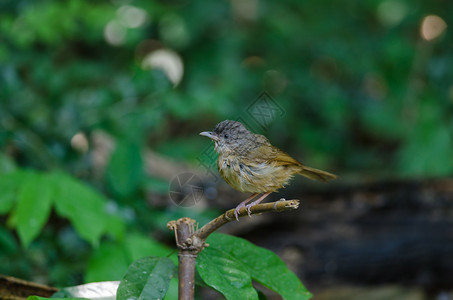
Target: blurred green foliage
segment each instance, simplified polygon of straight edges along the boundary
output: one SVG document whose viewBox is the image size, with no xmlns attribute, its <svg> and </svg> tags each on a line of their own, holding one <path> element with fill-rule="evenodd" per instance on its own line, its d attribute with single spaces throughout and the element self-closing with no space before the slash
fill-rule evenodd
<svg viewBox="0 0 453 300">
<path fill-rule="evenodd" d="M 79 0 L 58 1 L 6 0 L 0 2 L 0 170 L 15 183 L 0 182 L 0 214 L 10 213 L 8 226 L 0 226 L 1 263 L 0 272 L 59 285 L 79 284 L 94 251 L 86 241 L 97 244 L 103 234 L 113 230 L 106 245 L 113 242 L 111 251 L 124 254 L 126 250 L 120 248 L 121 230 L 150 230 L 163 227 L 173 216 L 183 214 L 178 210 L 150 211 L 143 201 L 145 189 L 161 194 L 166 192 L 159 178 L 145 178 L 141 149 L 148 147 L 165 155 L 194 163 L 209 142 L 198 136 L 198 132 L 212 128 L 220 120 L 242 117 L 256 129 L 260 128 L 247 111 L 262 91 L 266 91 L 284 112 L 260 130 L 275 144 L 311 165 L 333 171 L 347 178 L 346 174 L 375 177 L 426 177 L 451 175 L 453 171 L 453 62 L 451 24 L 453 3 L 448 1 L 396 0 L 349 1 L 340 3 L 332 1 L 202 1 L 174 0 L 170 1 L 128 0 L 97 1 Z M 116 148 L 107 164 L 105 173 L 101 173 L 93 155 L 95 132 L 105 132 L 114 137 Z M 98 215 L 70 219 L 72 215 L 96 203 L 110 207 L 118 220 L 112 227 L 85 220 Z M 447 26 L 437 37 L 426 41 L 421 35 L 424 18 L 431 14 L 439 16 Z M 69 198 L 76 196 L 96 201 L 59 202 L 50 200 L 55 179 Z M 32 207 L 41 216 L 30 226 L 27 215 Z M 48 219 L 53 220 L 52 203 L 58 217 L 55 226 L 45 226 Z M 20 248 L 10 228 L 16 228 L 20 239 L 27 249 Z M 28 183 L 19 191 L 10 191 L 22 180 Z M 438 19 L 427 28 L 443 28 Z M 125 258 L 119 268 L 123 271 L 130 260 Z M 83 236 L 93 228 L 100 226 L 91 236 Z M 73 182 L 68 173 L 86 183 Z M 21 174 L 17 180 L 11 179 L 14 173 Z M 61 225 L 61 217 L 70 221 Z M 180 59 L 183 69 L 177 67 Z"/>
<path fill-rule="evenodd" d="M 435 176 L 451 174 L 453 167 L 452 157 L 446 149 L 452 148 L 452 77 L 451 32 L 448 28 L 437 38 L 427 42 L 419 35 L 423 18 L 429 14 L 437 14 L 448 24 L 452 3 L 396 0 L 378 1 L 348 1 L 339 8 L 336 2 L 278 2 L 249 0 L 242 4 L 238 2 L 171 1 L 167 3 L 156 1 L 47 1 L 3 1 L 1 5 L 0 35 L 1 89 L 1 145 L 23 165 L 44 169 L 60 166 L 81 174 L 90 169 L 90 162 L 74 151 L 68 141 L 80 130 L 88 134 L 99 127 L 118 137 L 144 143 L 169 155 L 193 161 L 204 146 L 195 135 L 199 130 L 212 128 L 219 120 L 239 117 L 263 89 L 284 109 L 284 115 L 275 119 L 265 131 L 273 141 L 319 166 L 347 172 L 361 172 L 384 176 Z M 158 49 L 169 49 L 177 54 L 183 62 L 183 80 L 174 88 L 161 68 L 143 69 L 145 56 Z"/>
</svg>

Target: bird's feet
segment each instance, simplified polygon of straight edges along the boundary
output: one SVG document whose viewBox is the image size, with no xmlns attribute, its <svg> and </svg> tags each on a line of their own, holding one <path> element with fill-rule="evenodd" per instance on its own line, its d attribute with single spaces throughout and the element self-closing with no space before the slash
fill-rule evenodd
<svg viewBox="0 0 453 300">
<path fill-rule="evenodd" d="M 239 213 L 240 209 L 244 208 L 245 206 L 248 216 L 251 217 L 251 210 L 250 210 L 252 206 L 256 205 L 258 203 L 253 202 L 247 205 L 246 205 L 243 203 L 240 204 L 235 208 L 234 213 L 236 220 L 239 221 Z"/>
<path fill-rule="evenodd" d="M 261 196 L 256 200 L 245 206 L 248 214 L 250 218 L 251 216 L 251 208 L 256 205 L 258 204 L 272 192 L 268 192 L 266 193 Z"/>
<path fill-rule="evenodd" d="M 251 217 L 251 208 L 256 205 L 258 204 L 272 192 L 268 192 L 262 195 L 256 200 L 247 205 L 244 205 L 247 203 L 257 196 L 259 194 L 254 194 L 242 202 L 235 208 L 234 213 L 236 220 L 239 221 L 238 217 L 240 209 L 245 207 L 247 212 L 248 216 Z"/>
<path fill-rule="evenodd" d="M 251 217 L 251 208 L 256 205 L 260 203 L 260 201 L 256 200 L 258 201 L 255 201 L 245 206 L 249 217 Z"/>
<path fill-rule="evenodd" d="M 239 221 L 238 214 L 239 216 L 239 211 L 240 209 L 245 207 L 245 203 L 241 202 L 243 203 L 241 203 L 235 208 L 234 213 L 236 220 Z"/>
<path fill-rule="evenodd" d="M 234 213 L 236 220 L 239 221 L 238 214 L 239 216 L 239 211 L 240 209 L 246 207 L 244 206 L 259 194 L 254 193 L 256 194 L 252 194 L 250 197 L 243 201 L 235 208 Z M 250 217 L 250 214 L 249 215 Z"/>
</svg>

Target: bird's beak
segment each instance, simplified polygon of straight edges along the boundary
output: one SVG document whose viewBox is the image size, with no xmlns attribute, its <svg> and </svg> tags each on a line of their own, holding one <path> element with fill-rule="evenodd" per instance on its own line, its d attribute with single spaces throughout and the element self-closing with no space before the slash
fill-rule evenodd
<svg viewBox="0 0 453 300">
<path fill-rule="evenodd" d="M 200 135 L 205 136 L 217 142 L 221 140 L 220 139 L 218 135 L 214 132 L 201 132 Z"/>
</svg>

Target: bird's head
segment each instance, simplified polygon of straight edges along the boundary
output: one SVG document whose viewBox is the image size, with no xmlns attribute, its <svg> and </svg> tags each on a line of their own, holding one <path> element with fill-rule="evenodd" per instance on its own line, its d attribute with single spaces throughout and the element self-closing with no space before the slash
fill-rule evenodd
<svg viewBox="0 0 453 300">
<path fill-rule="evenodd" d="M 253 133 L 246 129 L 242 123 L 235 121 L 230 120 L 226 120 L 217 124 L 214 130 L 212 131 L 201 132 L 200 135 L 205 136 L 209 138 L 215 142 L 215 149 L 218 153 L 233 152 L 237 154 L 248 150 L 248 146 L 253 139 Z"/>
</svg>

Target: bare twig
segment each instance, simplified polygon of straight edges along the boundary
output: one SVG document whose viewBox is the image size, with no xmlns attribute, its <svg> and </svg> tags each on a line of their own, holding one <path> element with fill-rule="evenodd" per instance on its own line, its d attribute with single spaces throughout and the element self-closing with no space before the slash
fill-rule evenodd
<svg viewBox="0 0 453 300">
<path fill-rule="evenodd" d="M 299 200 L 290 200 L 280 199 L 279 201 L 275 202 L 259 204 L 251 207 L 251 214 L 258 214 L 266 212 L 278 212 L 288 210 L 293 210 L 299 208 Z M 234 209 L 231 209 L 226 212 L 215 219 L 211 221 L 200 229 L 194 234 L 193 239 L 196 237 L 204 241 L 210 234 L 225 224 L 236 220 L 234 214 Z M 241 217 L 248 216 L 245 208 L 242 208 L 239 212 L 238 216 Z"/>
<path fill-rule="evenodd" d="M 227 223 L 236 220 L 234 214 L 234 209 L 231 209 L 208 223 L 199 230 L 195 231 L 194 225 L 196 221 L 189 218 L 182 218 L 176 221 L 172 221 L 168 222 L 167 226 L 170 230 L 174 230 L 176 242 L 178 248 L 179 266 L 179 300 L 190 300 L 194 299 L 194 291 L 195 263 L 198 253 L 208 246 L 205 241 L 208 236 L 216 230 Z M 259 204 L 251 207 L 250 214 L 258 214 L 266 212 L 277 212 L 297 209 L 299 206 L 299 200 L 289 200 L 281 199 L 275 202 Z M 237 216 L 242 217 L 247 216 L 246 208 L 242 208 Z"/>
<path fill-rule="evenodd" d="M 33 295 L 44 297 L 52 297 L 50 296 L 59 290 L 53 287 L 47 286 L 13 277 L 8 276 L 0 275 L 0 299 L 25 299 L 30 296 Z"/>
<path fill-rule="evenodd" d="M 200 250 L 198 247 L 194 247 L 191 242 L 190 237 L 194 232 L 194 228 L 195 220 L 188 218 L 182 218 L 175 221 L 168 222 L 167 227 L 171 230 L 175 230 L 175 236 L 178 249 L 179 279 L 179 285 L 178 289 L 179 299 L 188 300 L 194 299 L 195 268 L 195 263 L 197 255 Z"/>
</svg>

